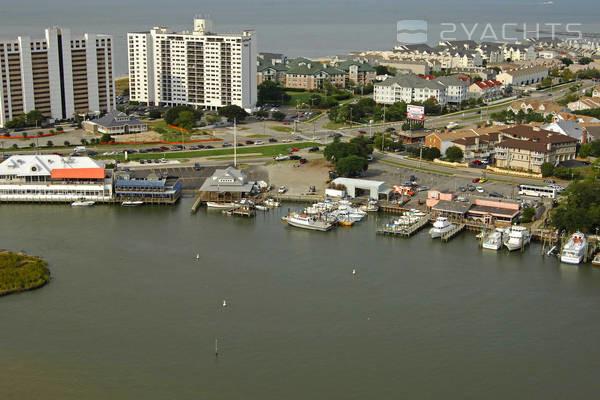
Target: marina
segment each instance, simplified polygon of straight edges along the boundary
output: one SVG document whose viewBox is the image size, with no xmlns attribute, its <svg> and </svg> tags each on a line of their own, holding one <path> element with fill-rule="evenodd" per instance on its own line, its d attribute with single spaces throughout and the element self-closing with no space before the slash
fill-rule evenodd
<svg viewBox="0 0 600 400">
<path fill-rule="evenodd" d="M 489 398 L 490 383 L 501 389 L 494 398 L 509 398 L 521 392 L 536 397 L 569 397 L 572 392 L 562 384 L 565 379 L 577 385 L 579 395 L 593 397 L 598 387 L 594 361 L 600 356 L 592 333 L 600 326 L 595 317 L 600 302 L 593 294 L 600 289 L 600 269 L 588 264 L 562 265 L 556 257 L 541 257 L 541 242 L 533 241 L 524 252 L 481 251 L 474 233 L 465 230 L 446 245 L 430 238 L 424 229 L 405 240 L 373 234 L 386 215 L 370 214 L 353 228 L 316 232 L 282 225 L 281 218 L 287 214 L 287 204 L 253 219 L 228 217 L 201 207 L 195 215 L 188 214 L 194 199 L 184 197 L 178 207 L 66 207 L 61 205 L 3 204 L 0 209 L 4 229 L 13 233 L 3 238 L 3 246 L 45 256 L 54 278 L 43 290 L 2 299 L 3 331 L 0 349 L 0 385 L 18 396 L 25 391 L 38 397 L 73 398 L 85 391 L 93 399 L 107 398 L 106 387 L 116 388 L 126 398 L 165 399 L 177 392 L 180 398 L 253 397 L 302 399 L 313 396 L 315 389 L 328 398 L 340 397 L 340 387 L 361 377 L 369 377 L 352 388 L 356 398 L 393 398 L 400 386 L 392 384 L 400 372 L 406 379 L 401 388 L 417 397 L 426 389 L 433 398 L 443 397 L 457 385 L 467 385 L 472 396 Z M 47 384 L 64 378 L 77 383 L 76 394 L 67 389 Z M 139 232 L 155 232 L 159 220 L 161 240 L 139 240 Z M 288 379 L 289 386 L 270 393 L 270 380 Z M 377 369 L 356 369 L 374 359 L 378 359 Z M 440 362 L 452 368 L 432 371 L 431 365 Z M 507 358 L 507 368 L 499 368 L 499 354 Z M 92 373 L 81 367 L 91 362 L 96 366 Z M 243 376 L 237 385 L 231 385 L 231 376 Z M 178 379 L 164 381 L 165 371 Z M 565 364 L 579 365 L 577 369 L 564 369 Z M 37 371 L 34 377 L 23 373 L 27 370 Z M 485 373 L 487 383 L 475 378 Z M 214 357 L 218 337 L 218 364 Z M 429 382 L 433 377 L 438 382 L 433 389 Z M 98 237 L 104 238 L 103 246 L 97 246 Z M 183 355 L 173 362 L 173 353 Z M 247 240 L 260 235 L 262 241 Z M 518 330 L 526 325 L 527 335 Z"/>
</svg>

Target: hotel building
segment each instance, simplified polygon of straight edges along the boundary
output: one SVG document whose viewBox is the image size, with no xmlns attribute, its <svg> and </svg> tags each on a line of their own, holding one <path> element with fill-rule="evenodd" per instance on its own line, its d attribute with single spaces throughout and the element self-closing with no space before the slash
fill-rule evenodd
<svg viewBox="0 0 600 400">
<path fill-rule="evenodd" d="M 20 36 L 13 40 L 0 41 L 0 127 L 15 117 L 35 109 L 41 111 L 46 118 L 57 120 L 72 118 L 75 113 L 109 111 L 115 108 L 112 53 L 113 40 L 111 35 L 85 34 L 81 36 L 72 36 L 69 29 L 55 27 L 46 29 L 44 37 L 34 38 L 27 36 Z"/>
<path fill-rule="evenodd" d="M 211 20 L 195 17 L 193 32 L 174 32 L 165 27 L 155 27 L 148 32 L 128 33 L 128 48 L 130 99 L 142 103 L 167 106 L 179 105 L 183 104 L 206 109 L 217 109 L 224 106 L 237 105 L 247 110 L 254 108 L 257 97 L 257 65 L 256 38 L 253 31 L 246 30 L 239 34 L 218 34 L 213 32 Z"/>
</svg>

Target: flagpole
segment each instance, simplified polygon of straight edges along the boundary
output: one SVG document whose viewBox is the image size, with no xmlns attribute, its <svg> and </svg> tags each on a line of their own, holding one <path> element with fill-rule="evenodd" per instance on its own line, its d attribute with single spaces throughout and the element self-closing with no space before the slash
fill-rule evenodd
<svg viewBox="0 0 600 400">
<path fill-rule="evenodd" d="M 234 116 L 234 167 L 237 167 L 237 131 L 236 124 L 237 120 Z"/>
</svg>

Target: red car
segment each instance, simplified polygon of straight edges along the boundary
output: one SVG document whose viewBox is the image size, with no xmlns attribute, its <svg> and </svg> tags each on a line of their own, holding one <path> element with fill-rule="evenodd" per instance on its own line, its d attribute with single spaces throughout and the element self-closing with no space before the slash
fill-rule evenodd
<svg viewBox="0 0 600 400">
<path fill-rule="evenodd" d="M 479 180 L 479 178 L 475 178 L 471 181 L 474 183 L 479 183 L 480 178 Z"/>
<path fill-rule="evenodd" d="M 290 151 L 292 152 L 296 152 L 300 150 L 296 148 L 292 148 Z"/>
<path fill-rule="evenodd" d="M 473 160 L 471 163 L 474 165 L 482 165 L 482 162 L 479 160 Z"/>
<path fill-rule="evenodd" d="M 283 122 L 283 125 L 290 125 L 290 122 Z"/>
</svg>

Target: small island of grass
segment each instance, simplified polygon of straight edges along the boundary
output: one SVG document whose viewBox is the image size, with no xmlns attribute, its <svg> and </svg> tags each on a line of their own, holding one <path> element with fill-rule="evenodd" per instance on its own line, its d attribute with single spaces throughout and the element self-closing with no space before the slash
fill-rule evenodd
<svg viewBox="0 0 600 400">
<path fill-rule="evenodd" d="M 43 286 L 50 281 L 50 273 L 46 262 L 37 257 L 32 256 L 20 253 L 14 253 L 4 250 L 0 250 L 0 296 L 35 289 Z"/>
</svg>

